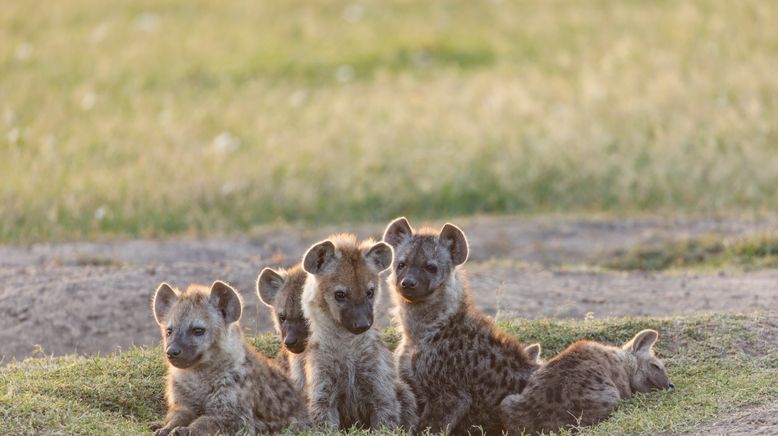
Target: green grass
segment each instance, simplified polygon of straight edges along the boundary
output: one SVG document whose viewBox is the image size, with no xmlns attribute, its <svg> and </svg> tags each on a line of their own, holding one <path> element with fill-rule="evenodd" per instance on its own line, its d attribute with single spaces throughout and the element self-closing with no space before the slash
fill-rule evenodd
<svg viewBox="0 0 778 436">
<path fill-rule="evenodd" d="M 504 322 L 501 327 L 526 342 L 542 342 L 546 359 L 577 339 L 586 338 L 621 344 L 643 328 L 657 328 L 661 335 L 656 351 L 665 361 L 676 390 L 640 395 L 622 404 L 610 419 L 586 431 L 592 434 L 652 434 L 693 428 L 715 417 L 748 406 L 778 400 L 778 347 L 773 339 L 778 330 L 767 315 L 702 315 L 682 318 L 631 318 L 577 321 L 555 321 L 545 320 Z M 164 362 L 158 349 L 134 348 L 122 353 L 96 357 L 33 358 L 10 364 L 0 371 L 0 434 L 27 434 L 50 433 L 85 434 L 111 433 L 132 434 L 142 433 L 147 422 L 159 419 L 164 415 L 163 388 Z M 279 345 L 272 335 L 252 339 L 260 351 L 273 354 Z M 390 329 L 384 335 L 393 347 L 398 338 L 397 331 Z"/>
<path fill-rule="evenodd" d="M 757 268 L 773 268 L 778 267 L 778 235 L 766 235 L 726 239 L 716 235 L 683 240 L 665 242 L 659 246 L 653 247 L 639 246 L 629 251 L 615 253 L 602 262 L 603 266 L 618 270 L 649 270 L 654 271 L 688 267 L 699 268 L 722 267 Z"/>
<path fill-rule="evenodd" d="M 778 209 L 778 49 L 778 3 L 757 0 L 627 1 L 414 1 L 288 0 L 207 2 L 203 0 L 65 0 L 47 3 L 7 0 L 0 14 L 0 242 L 243 231 L 261 223 L 281 221 L 325 222 L 386 220 L 400 214 L 431 217 L 477 213 L 575 211 L 715 213 Z"/>
</svg>

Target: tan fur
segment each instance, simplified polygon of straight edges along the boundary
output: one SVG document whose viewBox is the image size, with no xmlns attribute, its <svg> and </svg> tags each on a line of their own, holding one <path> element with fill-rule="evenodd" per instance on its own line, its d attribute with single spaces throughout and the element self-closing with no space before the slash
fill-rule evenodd
<svg viewBox="0 0 778 436">
<path fill-rule="evenodd" d="M 397 307 L 402 337 L 395 354 L 402 378 L 410 385 L 417 399 L 420 429 L 430 428 L 434 432 L 447 430 L 455 434 L 476 433 L 498 434 L 502 431 L 497 406 L 505 396 L 522 390 L 537 364 L 529 359 L 521 343 L 498 330 L 493 321 L 474 308 L 470 291 L 460 265 L 466 261 L 468 250 L 464 233 L 449 223 L 439 231 L 424 228 L 415 233 L 405 219 L 401 218 L 389 225 L 383 239 L 395 247 L 395 259 L 392 273 L 387 280 Z"/>
<path fill-rule="evenodd" d="M 288 269 L 263 270 L 257 280 L 257 294 L 262 302 L 271 309 L 274 324 L 281 340 L 281 348 L 275 358 L 275 362 L 296 385 L 303 393 L 305 388 L 305 350 L 310 333 L 302 308 L 302 294 L 307 274 L 299 263 Z M 294 330 L 294 334 L 298 336 L 301 344 L 292 351 L 284 344 L 290 330 Z M 281 283 L 272 282 L 272 280 L 281 280 Z"/>
<path fill-rule="evenodd" d="M 222 282 L 215 282 L 210 289 L 196 286 L 183 293 L 163 283 L 156 292 L 153 304 L 153 310 L 161 331 L 169 362 L 165 396 L 168 404 L 168 412 L 164 421 L 152 426 L 156 436 L 200 434 L 233 433 L 243 429 L 250 434 L 282 431 L 286 428 L 298 429 L 308 426 L 310 422 L 300 393 L 288 379 L 263 356 L 259 354 L 245 340 L 238 322 L 241 310 L 240 298 L 234 290 Z M 171 352 L 181 352 L 181 361 Z"/>
<path fill-rule="evenodd" d="M 501 417 L 506 428 L 513 434 L 557 431 L 566 426 L 585 426 L 600 422 L 611 414 L 621 399 L 629 398 L 636 392 L 645 392 L 655 389 L 665 389 L 672 386 L 661 362 L 655 357 L 651 348 L 653 342 L 642 349 L 634 350 L 632 340 L 621 348 L 613 347 L 590 341 L 578 341 L 552 359 L 532 375 L 528 384 L 523 392 L 506 397 L 500 405 Z"/>
<path fill-rule="evenodd" d="M 309 273 L 303 293 L 303 309 L 310 322 L 311 330 L 305 364 L 309 408 L 314 422 L 336 428 L 344 429 L 353 426 L 377 429 L 382 426 L 412 428 L 415 423 L 415 402 L 410 389 L 399 378 L 390 352 L 385 345 L 376 326 L 372 324 L 365 331 L 355 334 L 343 325 L 350 321 L 344 308 L 351 303 L 356 307 L 369 308 L 371 319 L 374 302 L 379 300 L 378 295 L 381 285 L 379 274 L 391 264 L 391 247 L 369 240 L 358 243 L 354 235 L 337 235 L 312 247 L 304 259 L 304 266 Z M 316 261 L 312 260 L 320 247 L 333 247 L 334 251 Z M 371 260 L 370 253 L 377 247 L 385 251 L 382 262 Z M 347 293 L 348 299 L 339 302 L 334 294 L 339 291 Z M 368 290 L 373 290 L 373 298 L 368 298 Z"/>
</svg>

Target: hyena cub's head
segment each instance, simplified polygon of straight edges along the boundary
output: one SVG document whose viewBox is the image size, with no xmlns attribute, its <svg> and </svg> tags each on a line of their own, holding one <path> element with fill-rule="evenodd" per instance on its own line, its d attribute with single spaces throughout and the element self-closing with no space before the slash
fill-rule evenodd
<svg viewBox="0 0 778 436">
<path fill-rule="evenodd" d="M 306 283 L 306 289 L 303 297 L 306 310 L 312 310 L 308 314 L 313 322 L 314 313 L 323 314 L 355 335 L 366 331 L 372 326 L 373 320 L 374 305 L 380 286 L 379 274 L 390 267 L 393 255 L 392 248 L 386 243 L 369 240 L 358 243 L 354 235 L 347 234 L 335 236 L 314 245 L 305 253 L 303 260 L 303 268 L 309 275 L 308 280 L 314 280 L 310 284 Z"/>
<path fill-rule="evenodd" d="M 299 263 L 292 268 L 275 270 L 270 268 L 263 269 L 257 280 L 257 293 L 261 301 L 270 308 L 273 313 L 274 322 L 284 347 L 294 354 L 304 352 L 310 332 L 308 322 L 303 313 L 301 300 L 306 274 Z"/>
<path fill-rule="evenodd" d="M 224 282 L 216 281 L 207 289 L 190 288 L 185 292 L 181 292 L 166 283 L 161 283 L 154 296 L 152 307 L 154 316 L 161 330 L 166 356 L 171 365 L 183 369 L 207 362 L 212 352 L 221 340 L 228 332 L 228 328 L 241 317 L 242 303 L 236 291 Z"/>
<path fill-rule="evenodd" d="M 647 329 L 640 332 L 632 339 L 623 346 L 624 350 L 632 355 L 636 358 L 636 364 L 635 371 L 630 376 L 630 383 L 634 391 L 644 393 L 652 390 L 674 388 L 663 364 L 654 354 L 653 347 L 658 338 L 658 331 Z"/>
<path fill-rule="evenodd" d="M 391 222 L 384 233 L 383 240 L 391 245 L 395 251 L 395 255 L 393 273 L 389 280 L 405 300 L 412 302 L 421 301 L 429 297 L 444 286 L 456 268 L 468 259 L 468 243 L 463 231 L 453 224 L 445 224 L 439 232 L 431 229 L 422 229 L 415 233 L 406 218 L 402 217 Z"/>
</svg>

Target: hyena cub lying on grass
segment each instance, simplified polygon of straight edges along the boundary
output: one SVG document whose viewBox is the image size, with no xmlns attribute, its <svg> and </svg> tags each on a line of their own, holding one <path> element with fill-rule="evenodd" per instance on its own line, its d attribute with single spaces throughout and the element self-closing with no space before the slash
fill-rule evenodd
<svg viewBox="0 0 778 436">
<path fill-rule="evenodd" d="M 257 279 L 257 293 L 261 301 L 271 309 L 275 325 L 281 339 L 282 347 L 275 360 L 302 392 L 305 388 L 304 368 L 305 362 L 305 351 L 310 333 L 308 322 L 303 313 L 301 297 L 307 274 L 299 263 L 289 269 L 276 269 L 264 268 Z"/>
<path fill-rule="evenodd" d="M 353 426 L 376 429 L 383 426 L 391 428 L 402 426 L 410 430 L 415 424 L 415 402 L 409 387 L 399 379 L 390 353 L 373 323 L 374 304 L 377 299 L 381 284 L 379 274 L 390 266 L 392 261 L 392 248 L 383 242 L 374 243 L 371 239 L 358 244 L 355 235 L 338 235 L 312 246 L 304 256 L 303 267 L 309 275 L 306 281 L 302 300 L 304 313 L 310 322 L 311 332 L 306 353 L 306 389 L 310 412 L 315 423 L 343 429 Z"/>
<path fill-rule="evenodd" d="M 607 418 L 615 408 L 620 400 L 631 397 L 633 393 L 673 387 L 662 363 L 654 355 L 652 348 L 659 335 L 655 330 L 643 330 L 621 348 L 613 347 L 590 341 L 578 341 L 548 362 L 531 376 L 529 383 L 522 393 L 508 396 L 501 402 L 500 409 L 505 428 L 516 434 L 557 431 L 566 426 L 582 426 L 594 424 Z"/>
<path fill-rule="evenodd" d="M 236 291 L 223 282 L 217 281 L 209 288 L 191 287 L 183 293 L 162 282 L 155 294 L 152 307 L 155 318 L 161 329 L 168 365 L 166 396 L 169 409 L 165 421 L 152 426 L 156 436 L 202 434 L 230 434 L 245 428 L 249 434 L 281 431 L 288 427 L 299 429 L 307 426 L 310 422 L 301 394 L 288 379 L 263 356 L 259 355 L 244 339 L 238 322 L 242 311 L 242 303 Z"/>
<path fill-rule="evenodd" d="M 394 268 L 388 280 L 398 309 L 402 339 L 395 352 L 401 376 L 412 388 L 418 403 L 420 429 L 430 428 L 434 432 L 445 430 L 460 434 L 470 432 L 501 433 L 498 405 L 505 396 L 522 391 L 530 375 L 538 366 L 528 355 L 521 343 L 498 330 L 493 321 L 474 308 L 470 291 L 460 269 L 468 257 L 468 245 L 464 233 L 456 226 L 448 223 L 439 231 L 424 228 L 415 233 L 405 218 L 400 218 L 389 224 L 383 239 L 395 248 Z"/>
</svg>

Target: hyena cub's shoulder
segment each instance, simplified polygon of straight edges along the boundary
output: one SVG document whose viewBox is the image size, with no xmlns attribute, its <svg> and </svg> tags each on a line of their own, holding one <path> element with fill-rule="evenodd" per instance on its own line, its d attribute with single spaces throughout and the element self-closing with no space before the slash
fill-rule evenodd
<svg viewBox="0 0 778 436">
<path fill-rule="evenodd" d="M 386 347 L 373 323 L 375 306 L 381 286 L 380 273 L 390 266 L 392 259 L 392 248 L 387 244 L 370 240 L 358 242 L 354 235 L 336 235 L 311 247 L 304 256 L 303 267 L 308 274 L 303 295 L 303 311 L 310 322 L 311 334 L 306 356 L 306 387 L 312 418 L 317 423 L 343 429 L 352 426 L 374 428 L 403 426 L 410 429 L 415 423 L 415 404 L 411 391 L 398 377 L 391 354 Z"/>
<path fill-rule="evenodd" d="M 664 366 L 654 355 L 653 346 L 659 336 L 655 330 L 643 330 L 620 349 L 590 341 L 578 341 L 549 361 L 531 376 L 529 384 L 522 393 L 506 397 L 500 405 L 501 417 L 506 428 L 516 433 L 555 432 L 566 426 L 592 425 L 608 417 L 621 399 L 628 398 L 635 392 L 647 392 L 651 390 L 672 388 Z"/>
<path fill-rule="evenodd" d="M 307 425 L 309 419 L 300 393 L 281 372 L 270 366 L 266 358 L 257 354 L 244 339 L 238 322 L 242 311 L 242 303 L 236 291 L 224 282 L 216 281 L 210 288 L 192 287 L 185 292 L 180 292 L 166 283 L 161 284 L 155 293 L 152 305 L 153 313 L 161 331 L 168 364 L 166 396 L 168 404 L 168 414 L 163 422 L 153 425 L 155 435 L 232 433 L 244 429 L 251 433 L 280 431 L 289 426 L 298 427 Z"/>
<path fill-rule="evenodd" d="M 262 302 L 271 309 L 274 323 L 283 345 L 276 358 L 279 365 L 300 388 L 304 390 L 304 353 L 310 333 L 308 322 L 303 313 L 301 298 L 307 274 L 299 263 L 288 269 L 276 269 L 264 268 L 257 279 L 257 294 Z"/>
<path fill-rule="evenodd" d="M 486 433 L 499 434 L 501 430 L 497 407 L 501 399 L 512 393 L 520 392 L 537 365 L 526 353 L 521 343 L 497 329 L 493 321 L 473 306 L 471 293 L 463 275 L 462 266 L 468 258 L 469 248 L 464 232 L 453 224 L 446 224 L 440 230 L 426 229 L 414 230 L 405 218 L 398 218 L 387 227 L 383 239 L 395 248 L 394 266 L 388 282 L 397 306 L 403 337 L 395 352 L 400 372 L 416 394 L 419 410 L 419 427 L 438 432 L 447 429 L 456 433 L 476 432 L 475 426 Z"/>
</svg>

